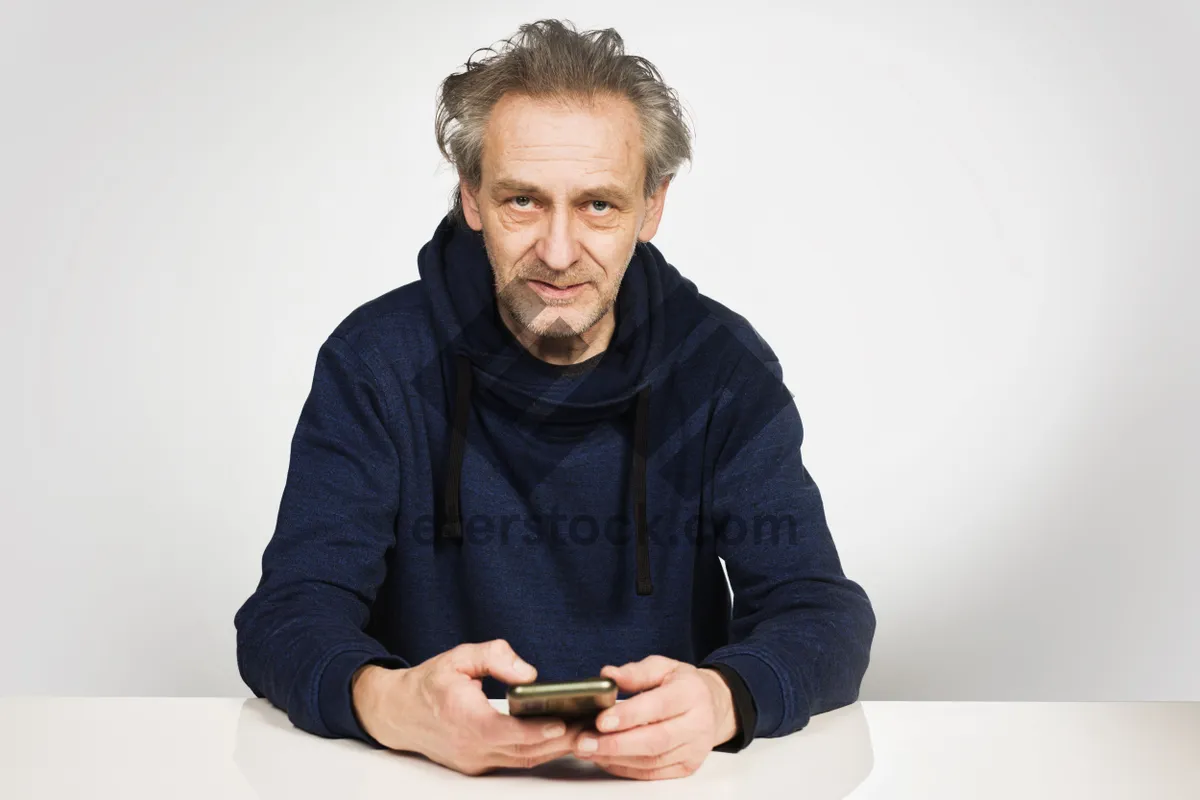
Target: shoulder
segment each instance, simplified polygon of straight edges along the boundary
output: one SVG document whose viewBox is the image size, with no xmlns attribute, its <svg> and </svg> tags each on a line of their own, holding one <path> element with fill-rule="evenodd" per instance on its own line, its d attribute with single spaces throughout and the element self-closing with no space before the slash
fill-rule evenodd
<svg viewBox="0 0 1200 800">
<path fill-rule="evenodd" d="M 763 336 L 746 316 L 709 296 L 698 293 L 697 298 L 704 311 L 704 324 L 696 331 L 702 338 L 696 350 L 703 355 L 703 361 L 717 372 L 718 383 L 723 385 L 768 380 L 774 383 L 782 380 L 781 367 L 777 355 Z"/>
<path fill-rule="evenodd" d="M 753 355 L 760 360 L 778 360 L 773 350 L 747 317 L 712 298 L 705 295 L 700 295 L 701 301 L 706 307 L 711 318 L 735 343 L 733 348 L 736 353 Z"/>
<path fill-rule="evenodd" d="M 659 310 L 663 317 L 664 351 L 673 354 L 674 359 L 692 361 L 688 366 L 696 366 L 695 357 L 703 358 L 702 365 L 711 368 L 738 362 L 751 355 L 759 362 L 778 362 L 774 352 L 746 316 L 702 291 L 695 282 L 667 260 L 658 248 L 650 242 L 644 242 L 644 261 L 651 265 L 661 292 L 656 301 L 662 304 Z"/>
<path fill-rule="evenodd" d="M 371 338 L 380 332 L 415 322 L 428 322 L 428 302 L 422 282 L 417 280 L 391 290 L 360 305 L 347 314 L 330 334 L 335 337 L 340 338 L 352 344 L 362 340 Z"/>
<path fill-rule="evenodd" d="M 425 287 L 420 280 L 414 280 L 363 303 L 347 314 L 330 334 L 330 338 L 341 340 L 361 359 L 375 370 L 407 372 L 403 365 L 425 362 L 436 353 L 429 302 Z"/>
</svg>

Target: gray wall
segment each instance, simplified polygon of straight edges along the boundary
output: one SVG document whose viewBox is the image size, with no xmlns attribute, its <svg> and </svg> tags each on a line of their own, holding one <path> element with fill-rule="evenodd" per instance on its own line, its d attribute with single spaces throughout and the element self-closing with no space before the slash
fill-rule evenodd
<svg viewBox="0 0 1200 800">
<path fill-rule="evenodd" d="M 454 178 L 432 144 L 435 85 L 472 53 L 544 14 L 568 17 L 582 28 L 613 26 L 679 90 L 697 125 L 696 164 L 673 185 L 656 245 L 707 293 L 747 315 L 779 353 L 806 427 L 805 451 L 848 572 L 869 590 L 880 622 L 864 699 L 1200 699 L 1197 478 L 1200 474 L 1200 332 L 1196 321 L 1200 33 L 1195 3 L 851 3 L 737 4 L 737 15 L 699 4 L 559 3 L 516 14 L 493 3 L 6 2 L 0 12 L 0 307 L 5 346 L 0 583 L 0 693 L 247 695 L 235 669 L 233 612 L 254 587 L 286 474 L 289 441 L 321 340 L 353 307 L 415 277 L 415 253 L 433 231 Z"/>
</svg>

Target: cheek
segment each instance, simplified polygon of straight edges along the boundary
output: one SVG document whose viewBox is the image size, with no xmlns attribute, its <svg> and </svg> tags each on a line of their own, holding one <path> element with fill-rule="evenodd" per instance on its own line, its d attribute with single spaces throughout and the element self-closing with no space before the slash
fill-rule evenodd
<svg viewBox="0 0 1200 800">
<path fill-rule="evenodd" d="M 506 284 L 512 281 L 520 278 L 523 270 L 519 263 L 510 261 L 506 262 L 501 262 L 502 266 L 497 270 L 497 274 L 500 276 L 502 284 Z"/>
<path fill-rule="evenodd" d="M 614 271 L 616 270 L 605 273 L 599 282 L 602 289 L 602 294 L 607 297 L 616 293 L 618 289 L 622 272 Z"/>
</svg>

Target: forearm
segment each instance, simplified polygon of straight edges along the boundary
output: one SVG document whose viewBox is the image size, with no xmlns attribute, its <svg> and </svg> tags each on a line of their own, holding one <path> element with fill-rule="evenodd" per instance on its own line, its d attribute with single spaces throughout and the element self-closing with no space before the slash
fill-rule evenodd
<svg viewBox="0 0 1200 800">
<path fill-rule="evenodd" d="M 843 578 L 806 587 L 800 581 L 794 586 L 780 588 L 780 605 L 764 612 L 760 621 L 748 628 L 746 622 L 735 622 L 730 644 L 713 651 L 704 661 L 726 664 L 739 673 L 754 699 L 757 712 L 754 737 L 780 736 L 805 727 L 811 716 L 855 702 L 867 668 L 876 619 L 867 597 L 856 583 Z"/>
<path fill-rule="evenodd" d="M 755 736 L 779 736 L 804 727 L 811 716 L 855 701 L 866 670 L 876 622 L 869 599 L 861 586 L 845 576 L 826 518 L 822 496 L 801 455 L 804 432 L 798 409 L 782 382 L 780 366 L 767 349 L 763 361 L 747 357 L 714 424 L 719 445 L 713 496 L 713 540 L 717 554 L 725 560 L 735 599 L 728 643 L 707 657 L 736 669 L 751 691 L 758 709 Z M 729 398 L 754 398 L 750 403 Z"/>
<path fill-rule="evenodd" d="M 344 340 L 332 335 L 319 350 L 312 386 L 293 436 L 289 469 L 274 533 L 263 554 L 263 580 L 235 615 L 239 669 L 248 687 L 288 713 L 296 726 L 322 736 L 368 738 L 353 715 L 351 681 L 355 671 L 370 660 L 396 667 L 408 666 L 364 631 L 377 590 L 386 575 L 386 554 L 394 542 L 399 490 L 398 457 L 386 423 L 386 398 L 374 382 L 372 373 Z"/>
<path fill-rule="evenodd" d="M 344 603 L 330 587 L 311 586 L 304 592 L 261 589 L 249 598 L 235 618 L 237 629 L 237 657 L 240 675 L 251 690 L 285 712 L 298 728 L 326 737 L 352 737 L 366 740 L 352 713 L 351 679 L 361 666 L 371 661 L 397 667 L 408 666 L 403 660 L 388 653 L 382 645 L 363 631 L 355 608 L 343 608 Z"/>
</svg>

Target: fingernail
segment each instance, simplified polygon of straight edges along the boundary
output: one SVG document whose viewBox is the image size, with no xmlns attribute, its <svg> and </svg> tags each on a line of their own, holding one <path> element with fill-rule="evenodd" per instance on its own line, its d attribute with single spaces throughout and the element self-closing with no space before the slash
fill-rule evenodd
<svg viewBox="0 0 1200 800">
<path fill-rule="evenodd" d="M 617 727 L 618 723 L 618 717 L 610 715 L 602 717 L 597 720 L 597 726 L 600 730 L 607 731 L 611 730 Z"/>
<path fill-rule="evenodd" d="M 544 737 L 548 739 L 564 735 L 566 729 L 564 724 L 560 723 L 549 723 L 543 729 Z"/>
<path fill-rule="evenodd" d="M 584 736 L 579 738 L 578 745 L 578 750 L 584 753 L 588 753 L 596 751 L 598 744 L 596 738 Z"/>
<path fill-rule="evenodd" d="M 535 672 L 534 668 L 529 664 L 518 657 L 513 663 L 513 669 L 520 675 L 532 677 Z"/>
</svg>

